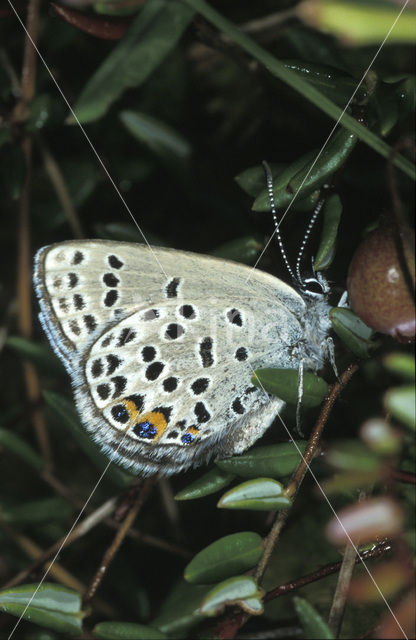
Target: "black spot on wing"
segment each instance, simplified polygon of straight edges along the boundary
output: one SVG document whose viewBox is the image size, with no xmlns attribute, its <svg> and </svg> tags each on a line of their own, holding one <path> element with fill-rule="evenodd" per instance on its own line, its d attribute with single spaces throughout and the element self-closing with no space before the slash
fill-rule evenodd
<svg viewBox="0 0 416 640">
<path fill-rule="evenodd" d="M 126 387 L 127 383 L 127 379 L 123 376 L 115 376 L 111 378 L 111 381 L 114 385 L 113 399 L 114 399 L 118 397 L 122 394 Z"/>
<path fill-rule="evenodd" d="M 92 314 L 88 314 L 83 317 L 85 325 L 89 333 L 90 333 L 94 332 L 97 327 L 97 323 L 95 318 Z"/>
<path fill-rule="evenodd" d="M 144 362 L 151 362 L 155 359 L 156 355 L 156 349 L 152 346 L 146 346 L 142 348 L 141 352 L 142 358 Z"/>
<path fill-rule="evenodd" d="M 69 274 L 68 272 L 68 283 L 70 288 L 74 288 L 78 284 L 79 280 L 79 276 L 75 273 L 74 272 L 70 272 Z"/>
<path fill-rule="evenodd" d="M 78 250 L 74 252 L 71 262 L 72 265 L 77 265 L 81 263 L 84 259 L 84 254 L 80 251 Z"/>
<path fill-rule="evenodd" d="M 229 322 L 234 325 L 240 327 L 244 324 L 243 323 L 242 315 L 240 311 L 234 308 L 228 311 L 227 310 L 226 316 Z"/>
<path fill-rule="evenodd" d="M 199 352 L 201 359 L 202 365 L 204 368 L 208 368 L 214 364 L 213 352 L 212 349 L 213 345 L 213 341 L 211 337 L 205 337 L 200 343 L 199 348 Z"/>
<path fill-rule="evenodd" d="M 109 375 L 113 374 L 115 370 L 119 367 L 122 362 L 122 361 L 117 355 L 113 354 L 109 354 L 106 356 L 107 364 L 107 375 Z"/>
<path fill-rule="evenodd" d="M 179 309 L 179 313 L 186 319 L 194 319 L 196 318 L 196 314 L 193 306 L 189 304 L 184 304 L 186 305 L 182 305 Z"/>
<path fill-rule="evenodd" d="M 167 298 L 173 298 L 177 297 L 178 293 L 178 289 L 180 282 L 180 278 L 174 277 L 169 281 L 165 287 L 165 290 Z"/>
<path fill-rule="evenodd" d="M 136 332 L 131 328 L 126 327 L 121 330 L 117 344 L 117 347 L 121 347 L 130 342 L 136 337 Z"/>
<path fill-rule="evenodd" d="M 154 362 L 148 366 L 145 372 L 145 377 L 146 375 L 147 380 L 152 381 L 156 380 L 159 377 L 163 370 L 165 366 L 162 362 Z"/>
<path fill-rule="evenodd" d="M 80 310 L 84 309 L 86 305 L 85 306 L 85 301 L 82 295 L 80 294 L 74 294 L 73 299 L 73 301 L 75 309 Z"/>
<path fill-rule="evenodd" d="M 119 292 L 115 289 L 110 289 L 106 294 L 104 298 L 104 305 L 107 307 L 112 307 L 117 301 L 119 297 Z"/>
<path fill-rule="evenodd" d="M 197 378 L 191 385 L 191 389 L 195 395 L 199 395 L 203 393 L 208 389 L 209 383 L 210 382 L 208 378 Z"/>
<path fill-rule="evenodd" d="M 110 272 L 111 273 L 105 273 L 103 276 L 103 281 L 106 286 L 111 287 L 116 287 L 119 283 L 120 282 L 119 278 L 114 275 L 114 274 Z"/>
<path fill-rule="evenodd" d="M 203 402 L 197 402 L 194 408 L 194 413 L 197 419 L 198 423 L 203 423 L 208 422 L 211 416 Z"/>
<path fill-rule="evenodd" d="M 117 256 L 113 255 L 109 255 L 107 259 L 110 267 L 115 269 L 119 269 L 124 266 L 124 264 Z"/>
<path fill-rule="evenodd" d="M 177 389 L 179 381 L 176 377 L 169 377 L 164 380 L 162 384 L 164 391 L 171 393 Z"/>
<path fill-rule="evenodd" d="M 170 323 L 167 328 L 165 332 L 165 338 L 167 339 L 174 340 L 180 338 L 185 332 L 184 328 L 180 325 L 176 323 Z"/>
</svg>

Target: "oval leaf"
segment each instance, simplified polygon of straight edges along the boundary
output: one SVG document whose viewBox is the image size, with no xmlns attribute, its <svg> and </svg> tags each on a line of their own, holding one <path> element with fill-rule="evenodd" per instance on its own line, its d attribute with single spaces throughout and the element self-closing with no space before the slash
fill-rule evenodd
<svg viewBox="0 0 416 640">
<path fill-rule="evenodd" d="M 304 598 L 295 597 L 294 600 L 295 609 L 305 633 L 305 637 L 312 640 L 333 640 L 335 637 L 327 624 L 316 610 Z"/>
<path fill-rule="evenodd" d="M 26 620 L 68 635 L 77 636 L 81 635 L 82 630 L 81 625 L 84 614 L 81 610 L 81 596 L 73 590 L 53 583 L 43 583 L 38 589 L 38 584 L 28 584 L 0 592 L 0 609 L 5 612 L 18 617 L 22 616 Z"/>
<path fill-rule="evenodd" d="M 185 569 L 184 576 L 189 583 L 208 584 L 242 573 L 255 566 L 261 558 L 263 552 L 262 539 L 257 533 L 249 532 L 242 532 L 226 536 L 216 541 L 198 553 Z"/>
<path fill-rule="evenodd" d="M 271 478 L 258 478 L 238 485 L 223 495 L 217 505 L 219 508 L 238 509 L 269 510 L 285 509 L 289 507 L 292 502 L 284 495 L 282 484 Z"/>
<path fill-rule="evenodd" d="M 247 264 L 252 264 L 254 263 L 263 247 L 263 244 L 251 236 L 239 238 L 224 244 L 209 253 L 214 256 Z"/>
<path fill-rule="evenodd" d="M 187 159 L 191 153 L 191 149 L 189 143 L 171 127 L 151 116 L 142 112 L 134 111 L 124 111 L 120 113 L 120 120 L 130 133 L 138 140 L 149 147 L 155 154 L 163 159 L 171 157 L 175 159 L 182 160 Z"/>
<path fill-rule="evenodd" d="M 235 476 L 234 474 L 216 467 L 215 467 L 176 494 L 175 496 L 175 500 L 188 500 L 200 498 L 218 491 L 225 487 L 233 480 Z"/>
<path fill-rule="evenodd" d="M 391 389 L 384 395 L 384 403 L 387 409 L 392 413 L 394 417 L 401 421 L 408 426 L 415 429 L 415 403 L 416 405 L 415 389 L 413 385 L 410 385 Z"/>
<path fill-rule="evenodd" d="M 0 446 L 11 452 L 25 462 L 38 471 L 42 471 L 45 467 L 45 463 L 40 455 L 33 450 L 32 447 L 15 433 L 6 429 L 0 428 Z"/>
<path fill-rule="evenodd" d="M 246 478 L 256 478 L 260 476 L 277 478 L 289 475 L 293 472 L 301 460 L 301 456 L 297 448 L 303 453 L 306 447 L 306 441 L 300 440 L 293 443 L 292 442 L 253 448 L 247 452 L 235 457 L 215 461 L 216 465 L 225 472 L 233 473 Z"/>
<path fill-rule="evenodd" d="M 327 461 L 335 468 L 342 471 L 364 471 L 362 472 L 374 471 L 380 468 L 381 462 L 379 456 L 369 450 L 360 442 L 352 440 L 342 440 L 337 442 L 327 451 L 326 456 Z"/>
<path fill-rule="evenodd" d="M 341 200 L 337 194 L 331 194 L 325 202 L 323 209 L 323 226 L 320 244 L 314 262 L 314 269 L 318 271 L 326 269 L 331 265 L 335 252 L 335 246 L 339 224 L 341 219 L 342 207 Z"/>
<path fill-rule="evenodd" d="M 358 140 L 357 136 L 341 126 L 333 136 L 320 155 L 316 154 L 311 162 L 307 163 L 290 181 L 288 188 L 291 194 L 296 194 L 300 189 L 300 193 L 305 194 L 317 188 L 326 182 L 334 171 L 340 168 L 349 156 Z"/>
<path fill-rule="evenodd" d="M 93 633 L 95 637 L 104 640 L 163 640 L 167 639 L 167 636 L 156 628 L 150 626 L 126 622 L 100 622 L 94 628 Z"/>
<path fill-rule="evenodd" d="M 67 520 L 72 515 L 72 509 L 68 502 L 62 498 L 58 497 L 35 500 L 19 504 L 12 507 L 2 507 L 2 517 L 6 522 L 24 524 L 34 524 L 56 522 Z"/>
<path fill-rule="evenodd" d="M 298 398 L 299 375 L 297 370 L 287 369 L 279 369 L 263 368 L 255 371 L 251 379 L 252 384 L 262 388 L 267 392 L 278 397 L 291 404 L 297 404 Z M 328 385 L 323 379 L 316 375 L 309 372 L 304 372 L 303 377 L 303 392 L 301 402 L 304 407 L 314 407 L 320 404 L 328 392 Z"/>
<path fill-rule="evenodd" d="M 159 65 L 175 46 L 194 15 L 184 3 L 173 3 L 169 0 L 153 0 L 149 3 L 146 3 L 124 37 L 116 46 L 88 82 L 81 94 L 74 108 L 77 118 L 82 123 L 94 121 L 106 113 L 113 102 L 129 87 L 137 87 L 142 84 Z M 71 116 L 67 121 L 74 124 L 76 120 Z"/>
<path fill-rule="evenodd" d="M 348 348 L 356 355 L 361 358 L 368 357 L 370 349 L 375 346 L 370 338 L 371 338 L 373 331 L 362 322 L 355 313 L 348 309 L 337 307 L 331 309 L 329 316 L 334 330 Z"/>
<path fill-rule="evenodd" d="M 413 356 L 408 354 L 396 352 L 398 353 L 389 353 L 383 360 L 384 366 L 391 372 L 407 380 L 415 380 L 415 360 Z"/>
<path fill-rule="evenodd" d="M 182 580 L 174 586 L 164 603 L 158 616 L 152 620 L 152 625 L 160 630 L 169 636 L 178 637 L 188 637 L 188 630 L 196 625 L 203 617 L 199 608 L 203 599 L 210 590 L 209 586 L 193 585 Z"/>
<path fill-rule="evenodd" d="M 261 599 L 263 592 L 258 588 L 254 578 L 247 576 L 236 576 L 225 581 L 215 586 L 207 595 L 204 599 L 200 609 L 201 613 L 208 616 L 214 616 L 220 614 L 226 605 L 238 605 L 247 611 L 250 607 L 250 613 L 262 613 L 263 609 Z M 253 600 L 257 603 L 253 606 Z"/>
<path fill-rule="evenodd" d="M 289 165 L 273 179 L 273 192 L 274 204 L 277 209 L 286 207 L 290 203 L 293 198 L 293 192 L 288 190 L 288 185 L 291 179 L 302 169 L 306 166 L 309 167 L 319 151 L 315 150 L 304 155 Z M 271 212 L 269 193 L 266 185 L 266 179 L 264 176 L 263 189 L 253 203 L 252 210 L 262 212 Z"/>
</svg>

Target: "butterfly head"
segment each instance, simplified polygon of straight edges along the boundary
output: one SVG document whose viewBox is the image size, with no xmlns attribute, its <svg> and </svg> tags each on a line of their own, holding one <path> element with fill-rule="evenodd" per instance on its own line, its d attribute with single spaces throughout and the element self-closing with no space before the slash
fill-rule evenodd
<svg viewBox="0 0 416 640">
<path fill-rule="evenodd" d="M 296 279 L 295 284 L 302 294 L 303 297 L 311 299 L 326 299 L 330 292 L 330 285 L 324 276 L 319 272 L 313 272 L 313 274 L 307 277 L 303 277 L 302 279 Z"/>
</svg>

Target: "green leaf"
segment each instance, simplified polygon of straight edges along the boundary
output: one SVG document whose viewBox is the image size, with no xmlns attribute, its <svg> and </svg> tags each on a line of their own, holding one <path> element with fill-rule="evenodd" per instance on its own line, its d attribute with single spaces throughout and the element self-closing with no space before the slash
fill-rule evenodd
<svg viewBox="0 0 416 640">
<path fill-rule="evenodd" d="M 396 352 L 398 353 L 391 353 L 384 357 L 383 362 L 384 366 L 391 372 L 405 379 L 410 380 L 415 380 L 415 360 L 413 355 L 402 353 Z"/>
<path fill-rule="evenodd" d="M 94 121 L 104 115 L 115 100 L 129 87 L 137 87 L 144 83 L 176 45 L 192 18 L 193 13 L 184 3 L 173 0 L 154 0 L 146 3 L 129 29 L 127 33 L 91 78 L 85 87 L 76 103 L 74 110 L 77 118 L 82 123 Z M 75 119 L 71 116 L 68 122 L 75 123 Z"/>
<path fill-rule="evenodd" d="M 187 4 L 203 16 L 236 43 L 245 51 L 264 66 L 272 75 L 278 78 L 303 96 L 318 108 L 359 138 L 384 157 L 389 158 L 392 154 L 392 149 L 381 139 L 330 100 L 305 79 L 284 66 L 285 65 L 265 49 L 260 46 L 235 25 L 203 0 L 186 0 Z M 409 160 L 400 154 L 396 154 L 392 162 L 414 181 L 416 177 L 415 167 Z"/>
<path fill-rule="evenodd" d="M 24 462 L 38 471 L 42 471 L 45 467 L 45 463 L 43 459 L 30 445 L 14 432 L 7 429 L 0 428 L 0 446 L 8 450 L 18 457 Z"/>
<path fill-rule="evenodd" d="M 310 61 L 288 60 L 282 60 L 281 63 L 289 70 L 297 74 L 300 78 L 304 79 L 321 92 L 328 98 L 344 108 L 346 104 L 354 93 L 353 102 L 361 104 L 367 97 L 367 89 L 364 83 L 359 86 L 356 79 L 334 67 L 311 63 Z"/>
<path fill-rule="evenodd" d="M 107 467 L 109 462 L 109 458 L 103 454 L 99 448 L 90 437 L 80 423 L 77 413 L 72 402 L 62 395 L 55 392 L 48 391 L 43 394 L 47 403 L 60 417 L 64 426 L 68 429 L 70 437 L 74 437 L 80 447 L 96 466 L 101 471 Z M 113 463 L 108 468 L 106 475 L 109 479 L 120 487 L 125 488 L 131 484 L 132 476 Z"/>
<path fill-rule="evenodd" d="M 241 532 L 226 536 L 214 542 L 198 553 L 187 566 L 184 572 L 184 576 L 187 581 L 194 584 L 209 584 L 242 573 L 255 566 L 259 561 L 263 552 L 262 539 L 257 533 L 249 532 Z"/>
<path fill-rule="evenodd" d="M 275 206 L 277 209 L 286 207 L 293 200 L 293 192 L 288 191 L 288 185 L 291 179 L 303 169 L 310 166 L 319 151 L 317 149 L 305 154 L 292 163 L 286 166 L 285 169 L 275 176 L 273 176 L 273 197 Z M 266 184 L 264 169 L 262 169 L 263 173 L 263 184 L 262 189 L 253 203 L 252 210 L 262 212 L 270 212 L 271 209 L 269 193 Z"/>
<path fill-rule="evenodd" d="M 160 630 L 167 635 L 181 638 L 188 634 L 188 630 L 196 625 L 203 617 L 199 608 L 203 599 L 210 590 L 210 586 L 192 585 L 183 580 L 175 586 L 164 603 L 158 616 L 152 620 L 152 625 Z"/>
<path fill-rule="evenodd" d="M 222 613 L 226 605 L 237 605 L 243 608 L 247 612 L 255 615 L 263 612 L 263 606 L 261 600 L 263 593 L 258 587 L 254 578 L 247 576 L 236 576 L 225 581 L 217 585 L 206 595 L 200 608 L 201 613 L 208 616 L 215 616 Z"/>
<path fill-rule="evenodd" d="M 299 375 L 297 370 L 287 369 L 279 369 L 263 368 L 255 371 L 251 379 L 252 384 L 263 389 L 268 393 L 272 394 L 290 404 L 297 404 L 298 400 Z M 320 404 L 328 392 L 328 385 L 323 379 L 316 375 L 309 372 L 303 372 L 303 382 L 302 405 L 306 407 L 314 407 Z"/>
<path fill-rule="evenodd" d="M 187 486 L 175 495 L 175 500 L 179 501 L 197 499 L 216 492 L 227 486 L 234 478 L 235 474 L 224 471 L 216 467 L 215 467 Z"/>
<path fill-rule="evenodd" d="M 264 167 L 258 165 L 245 170 L 235 178 L 238 185 L 247 193 L 256 198 L 262 193 L 262 199 L 254 203 L 253 210 L 270 211 L 270 200 L 265 191 L 266 179 Z M 269 165 L 272 173 L 275 196 L 274 202 L 278 202 L 281 207 L 284 202 L 291 200 L 292 196 L 286 193 L 286 188 L 290 178 L 299 168 L 299 166 L 304 166 L 304 156 L 293 164 L 283 163 L 279 164 L 273 163 Z M 302 212 L 313 210 L 316 205 L 320 195 L 320 190 L 318 189 L 303 197 L 297 197 L 292 206 L 293 210 Z M 257 209 L 257 202 L 263 202 L 264 209 Z M 308 158 L 313 157 L 309 153 Z"/>
<path fill-rule="evenodd" d="M 248 168 L 239 174 L 234 178 L 241 189 L 246 193 L 256 198 L 265 189 L 266 181 L 266 176 L 264 167 L 261 165 L 256 165 L 256 166 Z M 273 182 L 280 177 L 282 173 L 289 165 L 286 163 L 269 163 L 273 179 Z"/>
<path fill-rule="evenodd" d="M 391 389 L 384 395 L 384 403 L 387 409 L 392 413 L 394 417 L 413 429 L 415 429 L 415 406 L 416 404 L 415 389 L 413 385 L 409 385 Z"/>
<path fill-rule="evenodd" d="M 314 262 L 314 269 L 318 271 L 326 269 L 331 265 L 335 252 L 335 247 L 338 229 L 341 218 L 342 208 L 341 200 L 337 194 L 331 194 L 326 200 L 323 209 L 323 226 L 320 244 Z"/>
<path fill-rule="evenodd" d="M 81 610 L 81 596 L 73 590 L 53 583 L 43 583 L 38 589 L 38 584 L 28 584 L 0 592 L 0 609 L 5 612 L 18 617 L 22 617 L 30 622 L 73 636 L 80 636 L 82 632 L 82 619 L 85 614 Z"/>
<path fill-rule="evenodd" d="M 357 139 L 356 135 L 341 127 L 332 137 L 318 157 L 314 156 L 313 161 L 305 165 L 289 182 L 288 189 L 291 194 L 296 194 L 299 190 L 302 195 L 312 191 L 320 186 L 329 179 L 331 175 L 343 165 L 356 145 Z"/>
<path fill-rule="evenodd" d="M 330 310 L 329 316 L 334 330 L 342 340 L 350 351 L 351 351 L 357 356 L 363 358 L 368 357 L 370 350 L 375 347 L 371 339 L 373 332 L 368 326 L 364 324 L 360 318 L 351 310 L 339 307 L 335 307 Z"/>
<path fill-rule="evenodd" d="M 367 449 L 361 442 L 352 440 L 337 441 L 333 446 L 329 448 L 326 454 L 326 458 L 329 463 L 338 470 L 349 471 L 363 471 L 365 472 L 374 471 L 380 468 L 381 464 L 380 457 Z"/>
<path fill-rule="evenodd" d="M 140 142 L 147 146 L 159 157 L 163 159 L 168 158 L 178 161 L 183 161 L 188 159 L 191 153 L 191 147 L 187 140 L 173 129 L 164 123 L 149 115 L 142 112 L 134 111 L 124 111 L 120 113 L 120 120 L 130 133 Z"/>
<path fill-rule="evenodd" d="M 154 627 L 135 623 L 125 622 L 101 622 L 96 625 L 93 630 L 94 636 L 102 640 L 163 640 L 168 639 L 166 635 Z"/>
<path fill-rule="evenodd" d="M 57 497 L 49 498 L 34 500 L 30 502 L 26 502 L 13 506 L 2 506 L 1 511 L 3 520 L 10 523 L 27 524 L 34 524 L 54 522 L 67 520 L 73 512 L 71 506 L 63 498 Z"/>
<path fill-rule="evenodd" d="M 270 478 L 257 478 L 243 483 L 233 488 L 224 494 L 217 505 L 219 508 L 236 509 L 271 510 L 286 509 L 291 505 L 291 501 L 285 496 L 282 484 L 275 480 Z"/>
<path fill-rule="evenodd" d="M 347 0 L 320 0 L 312 13 L 305 6 L 305 14 L 300 8 L 299 17 L 304 17 L 306 22 L 313 27 L 329 33 L 350 45 L 361 46 L 377 45 L 384 42 L 388 33 L 388 43 L 403 43 L 414 44 L 415 40 L 416 18 L 416 12 L 412 11 L 410 5 L 408 10 L 402 13 L 399 20 L 395 23 L 398 16 L 398 10 L 397 5 L 383 2 L 371 3 Z M 394 29 L 390 29 L 394 24 Z"/>
<path fill-rule="evenodd" d="M 33 341 L 19 336 L 9 336 L 6 342 L 6 346 L 14 350 L 21 357 L 28 360 L 43 370 L 53 374 L 64 374 L 65 370 L 59 359 L 54 354 L 48 346 Z"/>
<path fill-rule="evenodd" d="M 263 244 L 251 236 L 242 237 L 226 243 L 211 251 L 210 254 L 217 257 L 235 261 L 250 265 L 254 263 L 263 247 Z"/>
<path fill-rule="evenodd" d="M 295 444 L 291 442 L 259 447 L 254 448 L 238 456 L 215 461 L 215 463 L 221 470 L 241 476 L 245 478 L 256 478 L 260 476 L 266 477 L 279 478 L 292 474 L 301 460 L 301 456 L 296 447 L 300 448 L 300 453 L 304 453 L 306 446 L 306 441 L 298 440 Z"/>
<path fill-rule="evenodd" d="M 327 624 L 313 606 L 304 599 L 299 597 L 295 597 L 294 600 L 295 609 L 304 631 L 305 637 L 311 640 L 333 640 L 335 637 Z"/>
</svg>

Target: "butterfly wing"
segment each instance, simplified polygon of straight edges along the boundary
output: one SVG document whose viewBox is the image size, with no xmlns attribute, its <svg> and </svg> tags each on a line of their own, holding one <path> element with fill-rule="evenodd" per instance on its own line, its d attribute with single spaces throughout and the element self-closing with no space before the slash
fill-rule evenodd
<svg viewBox="0 0 416 640">
<path fill-rule="evenodd" d="M 284 403 L 249 384 L 253 371 L 260 366 L 297 367 L 299 359 L 294 351 L 304 332 L 299 320 L 305 312 L 304 301 L 293 289 L 274 277 L 238 264 L 192 253 L 105 241 L 72 241 L 41 249 L 36 259 L 35 282 L 41 306 L 41 320 L 56 351 L 65 363 L 72 377 L 78 410 L 85 425 L 102 448 L 120 462 L 136 471 L 171 473 L 203 461 L 214 454 L 224 456 L 245 450 L 266 430 Z"/>
</svg>

